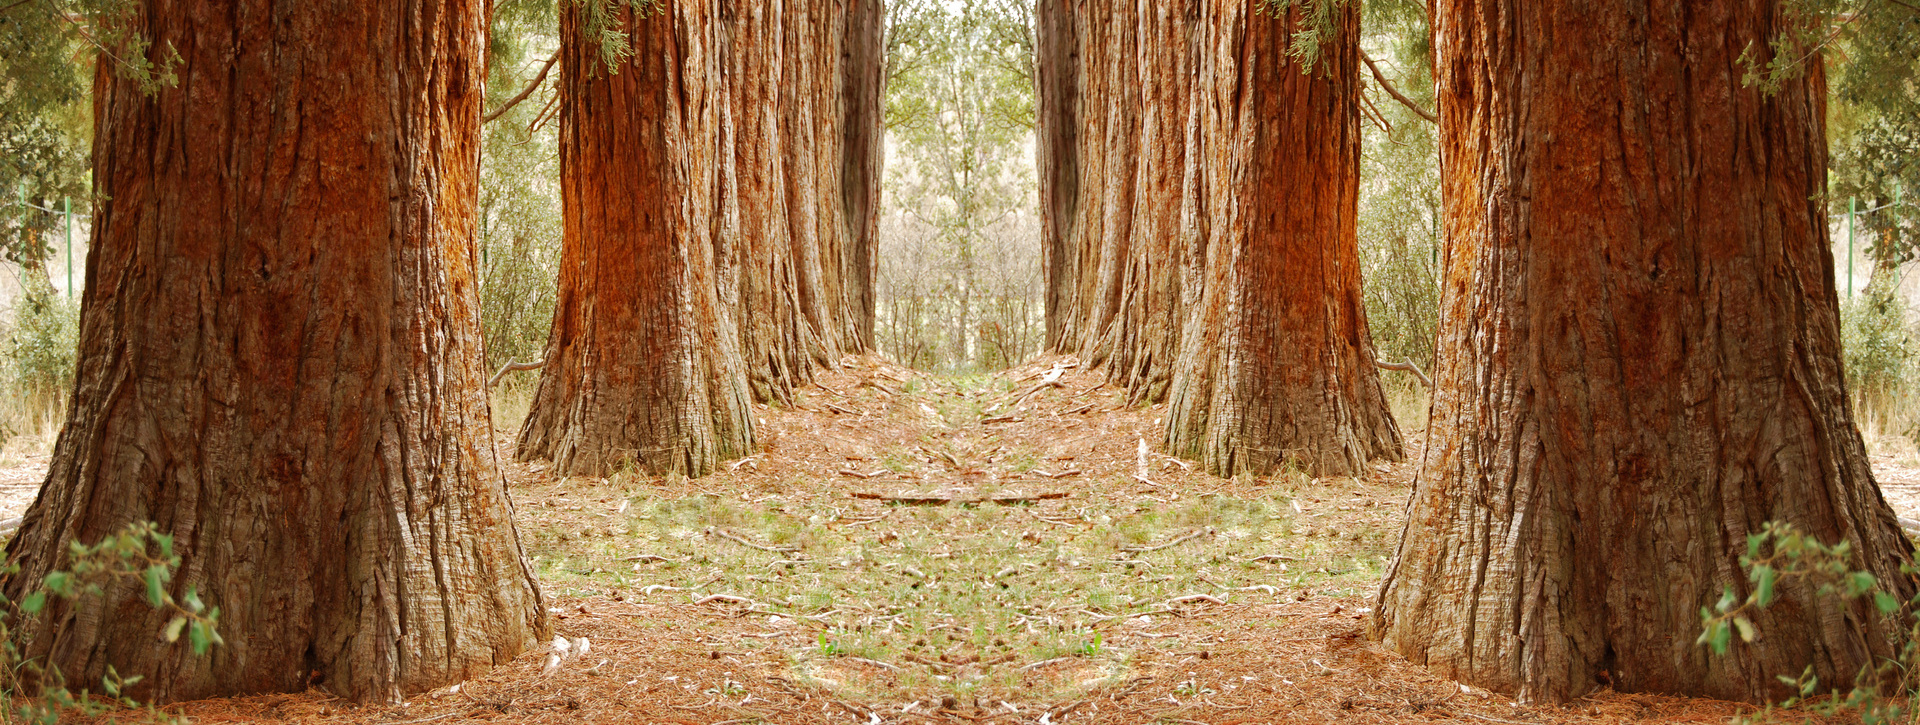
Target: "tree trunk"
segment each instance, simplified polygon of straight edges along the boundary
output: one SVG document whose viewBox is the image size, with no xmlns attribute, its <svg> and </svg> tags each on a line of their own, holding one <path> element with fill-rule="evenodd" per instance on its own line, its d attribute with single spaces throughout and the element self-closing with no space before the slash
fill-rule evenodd
<svg viewBox="0 0 1920 725">
<path fill-rule="evenodd" d="M 1107 366 L 1111 380 L 1128 388 L 1135 402 L 1169 400 L 1165 442 L 1174 453 L 1201 459 L 1217 474 L 1264 473 L 1289 460 L 1319 475 L 1358 475 L 1375 459 L 1398 460 L 1401 443 L 1378 380 L 1361 294 L 1355 225 L 1358 182 L 1358 8 L 1344 4 L 1319 66 L 1308 71 L 1286 52 L 1296 18 L 1272 18 L 1231 0 L 1192 0 L 1158 12 L 1076 6 L 1061 0 L 1044 0 L 1039 7 L 1041 144 L 1049 348 Z"/>
<path fill-rule="evenodd" d="M 1217 54 L 1202 60 L 1203 98 L 1196 104 L 1203 152 L 1189 171 L 1203 194 L 1206 282 L 1181 308 L 1191 310 L 1172 380 L 1166 431 L 1169 450 L 1204 462 L 1215 475 L 1269 472 L 1288 460 L 1317 475 L 1365 475 L 1370 461 L 1401 459 L 1401 441 L 1380 385 L 1362 295 L 1356 232 L 1360 149 L 1358 94 L 1359 6 L 1348 2 L 1335 11 L 1334 34 L 1324 41 L 1315 67 L 1305 67 L 1287 51 L 1303 8 L 1295 4 L 1284 19 L 1246 11 L 1246 3 L 1223 2 L 1210 13 L 1222 31 L 1210 39 L 1232 54 L 1229 68 L 1208 67 Z"/>
<path fill-rule="evenodd" d="M 1788 521 L 1823 541 L 1850 541 L 1856 560 L 1904 601 L 1914 588 L 1897 567 L 1913 553 L 1874 483 L 1848 408 L 1840 364 L 1836 290 L 1822 204 L 1825 190 L 1824 81 L 1817 66 L 1770 97 L 1741 82 L 1743 50 L 1763 47 L 1791 22 L 1775 0 L 1549 3 L 1504 0 L 1442 0 L 1436 14 L 1447 267 L 1430 437 L 1397 559 L 1381 589 L 1373 631 L 1391 647 L 1442 674 L 1532 701 L 1566 701 L 1599 686 L 1758 701 L 1788 694 L 1774 676 L 1795 676 L 1810 664 L 1824 685 L 1848 687 L 1857 670 L 1897 654 L 1899 621 L 1802 586 L 1785 587 L 1780 602 L 1753 615 L 1759 638 L 1718 658 L 1697 645 L 1701 607 L 1713 605 L 1727 584 L 1742 596 L 1750 587 L 1738 559 L 1765 521 Z"/>
<path fill-rule="evenodd" d="M 183 563 L 171 586 L 176 597 L 192 586 L 219 609 L 225 643 L 203 658 L 158 637 L 170 616 L 146 605 L 140 585 L 124 584 L 71 604 L 57 602 L 15 631 L 22 654 L 58 668 L 75 687 L 96 687 L 106 667 L 147 677 L 132 695 L 158 701 L 304 689 L 312 680 L 349 699 L 383 701 L 479 675 L 548 633 L 542 598 L 517 542 L 509 499 L 491 447 L 475 287 L 475 215 L 486 12 L 478 2 L 300 5 L 149 0 L 135 17 L 142 36 L 180 52 L 179 85 L 149 97 L 103 62 L 96 74 L 95 178 L 101 193 L 83 305 L 78 380 L 47 483 L 7 552 L 22 570 L 4 581 L 5 596 L 18 602 L 64 561 L 70 542 L 95 542 L 132 522 L 151 520 L 174 538 Z"/>
<path fill-rule="evenodd" d="M 753 445 L 749 397 L 784 401 L 821 366 L 835 366 L 844 353 L 870 350 L 873 321 L 873 252 L 877 239 L 880 4 L 875 0 L 825 8 L 811 3 L 721 3 L 710 0 L 664 0 L 661 12 L 623 23 L 636 51 L 616 72 L 602 67 L 598 39 L 583 36 L 574 7 L 563 11 L 562 175 L 565 229 L 560 294 L 541 382 L 519 441 L 521 457 L 551 458 L 562 475 L 604 475 L 629 462 L 652 471 L 704 475 L 719 461 L 749 453 Z"/>
<path fill-rule="evenodd" d="M 635 19 L 631 6 L 618 4 L 633 54 L 615 69 L 603 65 L 598 40 L 584 32 L 578 3 L 562 10 L 561 164 L 564 231 L 556 313 L 542 375 L 518 442 L 520 456 L 550 458 L 559 475 L 606 475 L 626 465 L 699 477 L 721 461 L 746 454 L 753 445 L 751 414 L 732 310 L 722 305 L 715 263 L 738 216 L 726 207 L 724 97 L 718 0 L 672 0 L 659 12 Z"/>
</svg>

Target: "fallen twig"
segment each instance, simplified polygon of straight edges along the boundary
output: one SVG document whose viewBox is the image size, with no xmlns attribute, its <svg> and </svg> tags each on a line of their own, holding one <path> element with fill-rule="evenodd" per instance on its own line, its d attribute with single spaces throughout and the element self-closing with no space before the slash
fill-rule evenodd
<svg viewBox="0 0 1920 725">
<path fill-rule="evenodd" d="M 823 401 L 822 404 L 828 409 L 839 413 L 851 415 L 860 415 L 857 411 L 851 410 L 832 403 Z"/>
<path fill-rule="evenodd" d="M 837 473 L 844 476 L 853 477 L 864 480 L 874 478 L 889 473 L 889 471 L 882 469 L 869 472 L 864 472 L 848 469 L 839 469 Z"/>
<path fill-rule="evenodd" d="M 1275 554 L 1268 554 L 1254 557 L 1243 562 L 1251 564 L 1266 561 L 1300 562 L 1302 560 L 1294 557 Z"/>
<path fill-rule="evenodd" d="M 1096 406 L 1096 402 L 1089 402 L 1075 408 L 1061 412 L 1061 415 L 1070 415 L 1089 411 Z"/>
<path fill-rule="evenodd" d="M 989 424 L 1019 422 L 1021 419 L 1015 414 L 1006 414 L 982 419 L 981 424 Z"/>
<path fill-rule="evenodd" d="M 1192 594 L 1171 598 L 1160 603 L 1160 607 L 1170 609 L 1177 605 L 1195 602 L 1205 602 L 1220 605 L 1228 604 L 1225 599 L 1206 594 Z"/>
<path fill-rule="evenodd" d="M 1029 671 L 1041 667 L 1071 660 L 1071 657 L 1057 657 L 1028 664 L 1018 668 L 1021 671 Z"/>
<path fill-rule="evenodd" d="M 1027 472 L 1053 479 L 1072 477 L 1081 475 L 1083 471 L 1076 469 L 1068 469 L 1057 473 L 1039 469 L 1033 469 Z"/>
<path fill-rule="evenodd" d="M 641 554 L 623 558 L 621 561 L 631 562 L 650 561 L 664 563 L 671 563 L 679 561 L 658 555 L 648 554 Z"/>
<path fill-rule="evenodd" d="M 711 594 L 696 600 L 691 603 L 697 606 L 709 604 L 715 602 L 727 602 L 743 604 L 749 607 L 764 606 L 760 603 L 745 597 L 725 594 Z"/>
<path fill-rule="evenodd" d="M 747 547 L 763 551 L 778 553 L 785 553 L 798 551 L 797 547 L 788 546 L 782 547 L 764 545 L 752 541 L 741 535 L 728 530 L 710 527 L 704 532 L 710 536 L 718 536 Z"/>
<path fill-rule="evenodd" d="M 1121 551 L 1132 553 L 1141 553 L 1157 551 L 1173 547 L 1199 537 L 1212 535 L 1216 531 L 1211 527 L 1197 529 L 1160 544 L 1149 546 L 1136 546 L 1122 547 Z"/>
</svg>

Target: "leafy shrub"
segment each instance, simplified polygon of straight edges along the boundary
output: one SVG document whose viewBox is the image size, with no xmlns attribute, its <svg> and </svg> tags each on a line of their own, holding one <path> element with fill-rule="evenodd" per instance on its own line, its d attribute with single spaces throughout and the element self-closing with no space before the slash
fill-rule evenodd
<svg viewBox="0 0 1920 725">
<path fill-rule="evenodd" d="M 1743 600 L 1728 586 L 1714 607 L 1701 607 L 1702 632 L 1696 643 L 1710 648 L 1717 656 L 1726 654 L 1735 636 L 1750 643 L 1758 634 L 1747 614 L 1773 605 L 1781 588 L 1792 583 L 1813 587 L 1815 597 L 1839 597 L 1847 601 L 1870 596 L 1878 612 L 1889 617 L 1920 610 L 1920 596 L 1905 602 L 1882 589 L 1871 572 L 1852 569 L 1850 541 L 1827 545 L 1785 522 L 1768 522 L 1761 531 L 1748 536 L 1748 548 L 1740 560 L 1753 587 Z M 1909 722 L 1919 713 L 1920 657 L 1920 620 L 1907 615 L 1908 628 L 1898 648 L 1899 656 L 1859 672 L 1851 690 L 1833 697 L 1816 698 L 1822 687 L 1810 664 L 1799 676 L 1776 675 L 1777 679 L 1798 693 L 1777 705 L 1783 708 L 1803 707 L 1819 715 L 1856 715 L 1866 724 Z M 1766 721 L 1777 706 L 1771 703 L 1761 713 L 1740 722 Z M 1903 564 L 1902 573 L 1909 576 L 1920 574 L 1920 565 Z"/>
<path fill-rule="evenodd" d="M 1905 304 L 1886 275 L 1878 276 L 1861 294 L 1841 302 L 1841 325 L 1843 360 L 1847 384 L 1857 411 L 1864 417 L 1870 417 L 1886 425 L 1902 414 L 1912 391 L 1909 381 L 1913 375 L 1918 352 L 1910 328 Z"/>
<path fill-rule="evenodd" d="M 206 605 L 192 586 L 177 600 L 166 587 L 181 562 L 173 550 L 173 539 L 151 522 L 134 523 L 90 546 L 74 541 L 68 555 L 70 569 L 48 572 L 40 588 L 17 603 L 0 597 L 0 688 L 7 694 L 22 692 L 27 681 L 37 682 L 38 694 L 17 701 L 14 709 L 5 714 L 26 722 L 53 725 L 68 715 L 94 717 L 122 707 L 136 707 L 140 704 L 123 693 L 143 677 L 122 675 L 109 666 L 101 684 L 104 700 L 83 689 L 78 694 L 68 688 L 60 672 L 36 661 L 24 660 L 13 639 L 13 628 L 24 617 L 39 616 L 51 596 L 71 601 L 102 594 L 106 586 L 119 582 L 142 583 L 148 605 L 175 614 L 159 634 L 172 643 L 186 635 L 195 655 L 205 655 L 213 645 L 224 643 L 217 631 L 219 608 Z M 151 710 L 148 714 L 159 722 L 186 722 Z M 20 571 L 18 563 L 9 563 L 0 574 L 10 576 Z"/>
<path fill-rule="evenodd" d="M 0 383 L 4 383 L 12 398 L 8 407 L 15 419 L 8 424 L 30 423 L 37 419 L 58 414 L 73 386 L 76 362 L 78 333 L 78 304 L 59 295 L 43 278 L 27 273 L 27 288 L 10 311 L 11 318 L 0 336 Z"/>
</svg>

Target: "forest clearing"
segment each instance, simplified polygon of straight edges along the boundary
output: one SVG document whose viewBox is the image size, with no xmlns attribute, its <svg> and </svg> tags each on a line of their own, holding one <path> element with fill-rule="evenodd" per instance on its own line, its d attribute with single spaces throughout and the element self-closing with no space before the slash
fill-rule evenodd
<svg viewBox="0 0 1920 725">
<path fill-rule="evenodd" d="M 1319 723 L 1920 722 L 1920 275 L 1920 6 L 1904 0 L 358 0 L 0 0 L 0 722 L 461 722 L 1192 724 Z"/>
<path fill-rule="evenodd" d="M 521 534 L 548 595 L 556 635 L 589 645 L 552 667 L 550 647 L 529 651 L 489 675 L 411 697 L 402 705 L 353 705 L 316 689 L 304 693 L 184 702 L 162 708 L 203 723 L 602 722 L 692 723 L 1003 722 L 1145 723 L 1722 722 L 1753 707 L 1739 703 L 1603 691 L 1564 706 L 1532 706 L 1433 676 L 1366 640 L 1363 622 L 1398 530 L 1413 471 L 1408 464 L 1382 464 L 1365 479 L 1312 479 L 1300 474 L 1240 481 L 1211 477 L 1160 453 L 1139 454 L 1157 407 L 1130 408 L 1100 374 L 1076 371 L 1022 399 L 1060 358 L 1044 359 L 991 376 L 956 378 L 852 358 L 788 407 L 759 407 L 769 439 L 763 452 L 709 478 L 669 480 L 627 473 L 605 478 L 555 478 L 540 464 L 507 464 Z"/>
</svg>

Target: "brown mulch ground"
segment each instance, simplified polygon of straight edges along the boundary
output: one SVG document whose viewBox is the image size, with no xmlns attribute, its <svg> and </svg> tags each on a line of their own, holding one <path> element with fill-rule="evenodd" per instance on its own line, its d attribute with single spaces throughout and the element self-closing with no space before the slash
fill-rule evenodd
<svg viewBox="0 0 1920 725">
<path fill-rule="evenodd" d="M 923 668 L 941 677 L 1016 672 L 1022 688 L 906 702 L 864 702 L 847 695 L 855 681 L 908 677 L 897 665 L 841 657 L 796 676 L 796 662 L 817 645 L 819 626 L 806 620 L 611 587 L 553 599 L 556 633 L 590 640 L 591 650 L 544 674 L 547 647 L 537 648 L 482 678 L 415 697 L 402 706 L 352 705 L 318 692 L 188 702 L 165 708 L 204 723 L 686 723 L 740 725 L 747 723 L 1090 723 L 1555 723 L 1722 722 L 1751 708 L 1729 702 L 1602 692 L 1564 706 L 1528 706 L 1436 677 L 1365 639 L 1366 596 L 1331 596 L 1311 588 L 1115 622 L 1102 645 L 1125 657 L 986 662 L 958 657 Z M 1146 455 L 1144 477 L 1139 442 L 1153 439 L 1159 411 L 1130 407 L 1094 373 L 1075 368 L 1034 394 L 1004 422 L 953 425 L 928 402 L 995 413 L 1039 383 L 1055 358 L 1007 372 L 1012 391 L 933 401 L 910 390 L 927 376 L 873 360 L 852 361 L 786 407 L 759 409 L 763 452 L 720 474 L 692 481 L 630 478 L 556 480 L 539 464 L 507 463 L 522 532 L 606 529 L 615 506 L 636 490 L 667 498 L 708 495 L 752 505 L 829 505 L 853 519 L 886 512 L 884 502 L 853 497 L 853 493 L 1067 492 L 1066 499 L 1044 501 L 1036 516 L 1065 516 L 1091 499 L 1162 506 L 1204 495 L 1254 499 L 1285 483 L 1265 479 L 1219 480 L 1157 453 Z M 1296 496 L 1302 537 L 1344 537 L 1362 531 L 1397 531 L 1413 465 L 1383 464 L 1368 480 L 1311 480 L 1312 494 Z M 911 450 L 922 461 L 910 471 L 882 472 L 881 461 Z M 1034 452 L 1026 471 L 1003 464 L 1012 451 Z M 1026 699 L 1022 693 L 1076 692 L 1069 700 Z"/>
</svg>

